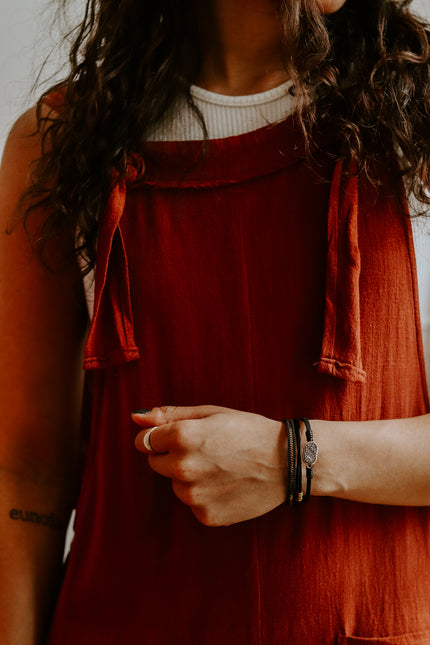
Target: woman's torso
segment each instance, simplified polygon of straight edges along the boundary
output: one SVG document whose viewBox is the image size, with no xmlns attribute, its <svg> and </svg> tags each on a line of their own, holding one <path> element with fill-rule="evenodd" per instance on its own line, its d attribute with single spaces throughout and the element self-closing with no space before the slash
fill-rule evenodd
<svg viewBox="0 0 430 645">
<path fill-rule="evenodd" d="M 377 506 L 321 498 L 297 508 L 280 507 L 260 518 L 225 528 L 204 527 L 172 493 L 170 482 L 150 471 L 146 458 L 135 450 L 131 409 L 160 405 L 195 405 L 209 403 L 260 413 L 273 418 L 302 415 L 337 420 L 409 417 L 428 411 L 410 225 L 388 177 L 380 189 L 341 175 L 341 165 L 325 154 L 318 155 L 318 174 L 303 162 L 303 143 L 294 118 L 274 127 L 210 143 L 206 158 L 199 159 L 199 143 L 152 143 L 144 148 L 145 173 L 139 156 L 131 163 L 128 184 L 115 192 L 102 222 L 96 278 L 96 308 L 86 348 L 86 368 L 92 371 L 92 422 L 88 457 L 76 522 L 76 534 L 52 629 L 50 645 L 130 643 L 210 645 L 333 643 L 339 635 L 370 637 L 369 643 L 379 643 L 377 637 L 410 634 L 382 642 L 425 645 L 430 641 L 430 582 L 421 574 L 429 553 L 429 514 L 427 509 Z"/>
</svg>

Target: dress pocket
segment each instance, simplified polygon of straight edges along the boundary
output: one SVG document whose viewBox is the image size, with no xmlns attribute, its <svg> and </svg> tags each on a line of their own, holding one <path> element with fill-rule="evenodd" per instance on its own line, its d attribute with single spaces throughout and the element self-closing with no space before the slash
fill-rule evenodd
<svg viewBox="0 0 430 645">
<path fill-rule="evenodd" d="M 394 636 L 378 637 L 380 636 L 370 637 L 338 635 L 337 645 L 430 645 L 430 632 L 422 632 L 418 633 L 413 633 Z"/>
</svg>

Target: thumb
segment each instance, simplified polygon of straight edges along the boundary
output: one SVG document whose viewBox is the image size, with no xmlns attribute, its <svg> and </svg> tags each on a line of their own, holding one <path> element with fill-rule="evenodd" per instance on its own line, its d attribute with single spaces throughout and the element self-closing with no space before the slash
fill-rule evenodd
<svg viewBox="0 0 430 645">
<path fill-rule="evenodd" d="M 201 405 L 199 406 L 170 406 L 154 407 L 149 411 L 137 410 L 132 412 L 133 421 L 138 425 L 142 427 L 148 427 L 157 426 L 181 420 L 205 418 L 205 417 L 228 410 L 229 409 L 218 406 L 210 405 Z"/>
</svg>

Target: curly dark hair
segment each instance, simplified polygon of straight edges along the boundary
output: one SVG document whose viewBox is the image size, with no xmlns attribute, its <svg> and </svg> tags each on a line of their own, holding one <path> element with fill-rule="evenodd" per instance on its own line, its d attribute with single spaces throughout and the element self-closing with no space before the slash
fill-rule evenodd
<svg viewBox="0 0 430 645">
<path fill-rule="evenodd" d="M 85 273 L 95 265 L 98 222 L 112 186 L 112 177 L 124 178 L 128 154 L 138 151 L 140 143 L 180 96 L 184 96 L 202 123 L 202 140 L 206 137 L 204 122 L 192 99 L 189 87 L 199 74 L 203 48 L 199 39 L 193 0 L 87 0 L 84 17 L 76 32 L 70 55 L 69 76 L 43 94 L 37 104 L 38 133 L 42 132 L 42 157 L 35 163 L 32 185 L 23 196 L 25 221 L 35 208 L 44 207 L 48 213 L 38 245 L 39 249 L 66 223 L 82 233 L 82 243 L 77 251 L 86 259 Z M 322 15 L 318 8 L 318 0 L 279 0 L 279 15 L 285 40 L 285 67 L 293 82 L 299 105 L 298 114 L 309 151 L 316 131 L 326 128 L 337 134 L 337 155 L 355 162 L 360 172 L 368 173 L 376 158 L 389 162 L 396 156 L 402 158 L 402 170 L 410 193 L 423 203 L 430 203 L 426 190 L 430 183 L 430 26 L 410 12 L 411 0 L 348 0 L 340 10 L 329 16 Z M 42 106 L 47 93 L 60 90 L 64 92 L 64 105 L 61 114 L 43 115 Z"/>
</svg>

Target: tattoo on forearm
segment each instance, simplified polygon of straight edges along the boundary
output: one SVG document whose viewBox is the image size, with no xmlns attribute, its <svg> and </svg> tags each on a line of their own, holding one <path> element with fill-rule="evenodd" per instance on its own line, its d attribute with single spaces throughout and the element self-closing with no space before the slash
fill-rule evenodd
<svg viewBox="0 0 430 645">
<path fill-rule="evenodd" d="M 11 509 L 8 516 L 13 520 L 15 520 L 32 523 L 56 530 L 65 530 L 65 523 L 56 517 L 54 513 L 46 514 L 42 514 L 32 511 L 24 511 L 20 509 Z"/>
</svg>

